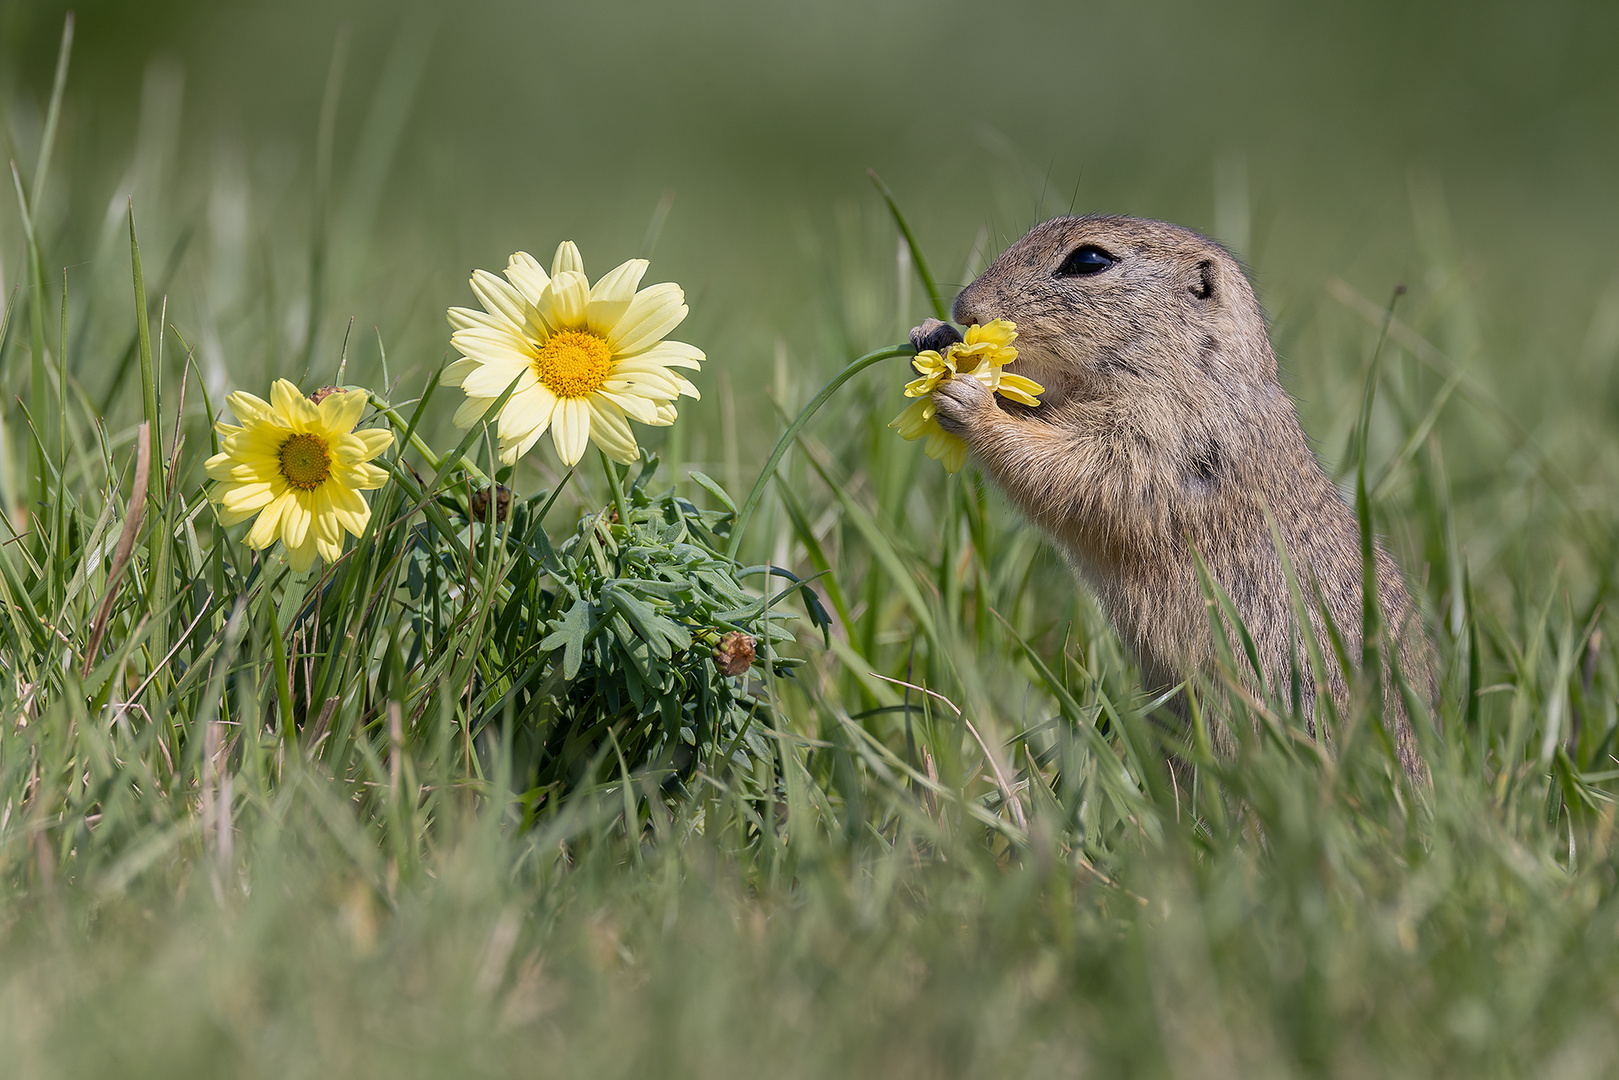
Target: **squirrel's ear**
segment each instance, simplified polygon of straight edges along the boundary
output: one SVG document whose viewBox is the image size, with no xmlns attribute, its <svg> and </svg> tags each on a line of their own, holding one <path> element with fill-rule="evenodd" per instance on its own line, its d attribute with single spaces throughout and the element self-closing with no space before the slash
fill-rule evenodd
<svg viewBox="0 0 1619 1080">
<path fill-rule="evenodd" d="M 1208 300 L 1214 297 L 1216 271 L 1212 260 L 1204 259 L 1197 264 L 1195 274 L 1189 286 L 1190 293 L 1199 300 Z"/>
</svg>

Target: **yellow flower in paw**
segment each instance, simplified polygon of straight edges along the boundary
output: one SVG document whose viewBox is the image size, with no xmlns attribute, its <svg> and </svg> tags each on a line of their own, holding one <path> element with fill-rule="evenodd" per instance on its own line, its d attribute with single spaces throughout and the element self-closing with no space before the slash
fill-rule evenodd
<svg viewBox="0 0 1619 1080">
<path fill-rule="evenodd" d="M 689 313 L 680 286 L 667 283 L 636 290 L 649 264 L 640 258 L 627 261 L 590 285 L 577 246 L 566 241 L 557 248 L 549 274 L 525 251 L 512 255 L 503 278 L 476 270 L 470 282 L 485 309 L 451 308 L 452 344 L 464 355 L 444 370 L 443 384 L 462 387 L 468 397 L 453 418 L 461 428 L 476 424 L 515 380 L 515 388 L 495 419 L 501 461 L 512 465 L 549 430 L 563 464 L 576 465 L 592 441 L 616 462 L 633 463 L 640 453 L 628 420 L 665 427 L 675 420 L 674 401 L 680 396 L 699 397 L 697 389 L 675 369 L 698 369 L 705 355 L 693 346 L 664 339 Z"/>
<path fill-rule="evenodd" d="M 206 474 L 215 482 L 209 497 L 218 504 L 221 523 L 227 526 L 257 517 L 244 540 L 251 548 L 264 549 L 281 540 L 294 570 L 306 570 L 318 555 L 329 563 L 341 554 L 345 531 L 359 537 L 370 519 L 370 509 L 360 491 L 382 487 L 389 474 L 369 462 L 393 444 L 393 433 L 381 429 L 353 430 L 369 399 L 365 391 L 329 391 L 317 405 L 301 394 L 292 382 L 280 378 L 272 385 L 270 402 L 239 390 L 226 399 L 241 426 L 219 422 L 215 427 L 223 437 L 222 452 L 206 461 Z"/>
<path fill-rule="evenodd" d="M 889 424 L 906 440 L 925 438 L 924 452 L 931 458 L 942 462 L 949 473 L 957 473 L 965 464 L 969 450 L 967 442 L 947 432 L 938 424 L 931 394 L 938 386 L 956 376 L 972 377 L 990 390 L 1022 405 L 1036 407 L 1045 388 L 1031 379 L 1002 370 L 1019 355 L 1012 343 L 1017 336 L 1015 322 L 998 319 L 986 324 L 968 326 L 963 341 L 951 344 L 943 354 L 930 349 L 919 353 L 912 360 L 913 367 L 921 377 L 905 385 L 905 396 L 918 398 Z"/>
</svg>

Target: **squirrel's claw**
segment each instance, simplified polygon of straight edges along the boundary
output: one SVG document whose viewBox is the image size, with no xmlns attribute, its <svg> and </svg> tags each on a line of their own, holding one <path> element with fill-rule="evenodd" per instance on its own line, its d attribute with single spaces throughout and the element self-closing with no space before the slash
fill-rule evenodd
<svg viewBox="0 0 1619 1080">
<path fill-rule="evenodd" d="M 910 336 L 911 343 L 917 352 L 931 351 L 942 353 L 952 344 L 961 342 L 963 338 L 959 331 L 951 325 L 934 318 L 928 318 L 920 325 L 912 329 Z"/>
</svg>

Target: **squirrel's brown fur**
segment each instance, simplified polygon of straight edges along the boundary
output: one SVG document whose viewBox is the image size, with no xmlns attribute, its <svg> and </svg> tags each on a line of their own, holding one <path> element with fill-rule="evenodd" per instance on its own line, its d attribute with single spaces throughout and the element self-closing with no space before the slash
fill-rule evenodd
<svg viewBox="0 0 1619 1080">
<path fill-rule="evenodd" d="M 1315 684 L 1294 620 L 1295 608 L 1265 510 L 1273 516 L 1305 594 L 1317 589 L 1354 660 L 1360 656 L 1362 562 L 1357 518 L 1317 463 L 1280 382 L 1262 311 L 1242 268 L 1220 245 L 1181 226 L 1122 217 L 1089 216 L 1049 219 L 1016 243 L 957 297 L 953 316 L 963 325 L 1007 318 L 1018 326 L 1016 370 L 1046 387 L 1039 408 L 1024 408 L 993 396 L 975 379 L 948 380 L 933 393 L 941 425 L 967 439 L 978 462 L 1030 519 L 1050 534 L 1095 592 L 1153 688 L 1169 687 L 1214 661 L 1210 620 L 1193 559 L 1194 548 L 1231 599 L 1252 635 L 1268 685 L 1286 701 L 1295 655 L 1312 732 Z M 1379 544 L 1376 551 L 1378 598 L 1409 684 L 1428 691 L 1432 672 L 1426 630 L 1398 568 Z M 1395 694 L 1387 707 L 1401 763 L 1412 776 L 1425 772 L 1409 718 Z M 1349 686 L 1332 656 L 1325 625 L 1311 597 L 1313 629 L 1327 653 L 1329 693 L 1346 706 Z M 1064 261 L 1087 244 L 1114 260 L 1100 272 L 1063 274 Z M 921 346 L 941 331 L 932 319 L 912 335 Z"/>
</svg>

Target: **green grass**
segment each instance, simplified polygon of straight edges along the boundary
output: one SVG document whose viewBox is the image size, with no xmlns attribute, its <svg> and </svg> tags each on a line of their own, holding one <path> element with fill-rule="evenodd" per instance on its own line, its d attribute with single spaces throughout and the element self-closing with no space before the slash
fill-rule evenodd
<svg viewBox="0 0 1619 1080">
<path fill-rule="evenodd" d="M 800 617 L 791 677 L 755 668 L 746 731 L 684 766 L 622 726 L 547 745 L 518 703 L 563 660 L 506 606 L 547 594 L 535 562 L 470 515 L 459 455 L 488 470 L 488 447 L 448 426 L 458 393 L 435 388 L 466 255 L 430 214 L 373 232 L 427 31 L 406 25 L 350 158 L 338 135 L 344 65 L 323 45 L 309 130 L 311 198 L 273 203 L 224 168 L 161 188 L 163 74 L 133 154 L 137 204 L 105 206 L 129 162 L 96 143 L 72 79 L 7 91 L 23 208 L 0 232 L 9 306 L 0 340 L 0 500 L 0 1058 L 16 1076 L 155 1075 L 1599 1076 L 1619 1067 L 1619 864 L 1613 832 L 1619 781 L 1619 632 L 1609 611 L 1616 554 L 1610 291 L 1568 268 L 1556 284 L 1592 311 L 1584 338 L 1500 284 L 1433 185 L 1418 177 L 1400 221 L 1421 248 L 1386 328 L 1388 276 L 1320 257 L 1303 285 L 1255 264 L 1290 384 L 1324 459 L 1409 569 L 1442 657 L 1432 788 L 1409 786 L 1378 737 L 1372 700 L 1337 718 L 1336 759 L 1302 739 L 1285 693 L 1238 714 L 1235 760 L 1197 754 L 1191 791 L 1173 790 L 1153 709 L 1107 622 L 1057 559 L 971 469 L 953 479 L 890 431 L 905 361 L 876 359 L 785 440 L 795 417 L 852 359 L 901 341 L 932 299 L 883 199 L 851 168 L 843 210 L 814 209 L 790 270 L 791 312 L 761 332 L 744 317 L 752 262 L 690 282 L 692 320 L 681 332 L 711 354 L 676 429 L 652 435 L 666 483 L 711 514 L 714 547 L 809 578 L 834 622 L 830 643 Z M 288 577 L 217 529 L 200 485 L 224 391 L 266 392 L 270 374 L 368 387 L 447 464 L 397 449 L 367 537 L 325 577 Z M 558 549 L 620 499 L 591 460 L 568 477 L 543 447 L 509 481 Z M 933 260 L 941 293 L 972 273 L 980 223 L 892 183 L 920 238 L 954 255 Z M 591 271 L 659 244 L 669 203 L 630 213 L 604 195 Z M 776 446 L 784 452 L 741 532 L 727 533 L 713 475 L 739 503 Z M 489 212 L 476 227 L 537 255 L 562 238 Z M 688 238 L 669 261 L 698 262 Z M 804 615 L 801 593 L 772 601 Z"/>
</svg>

